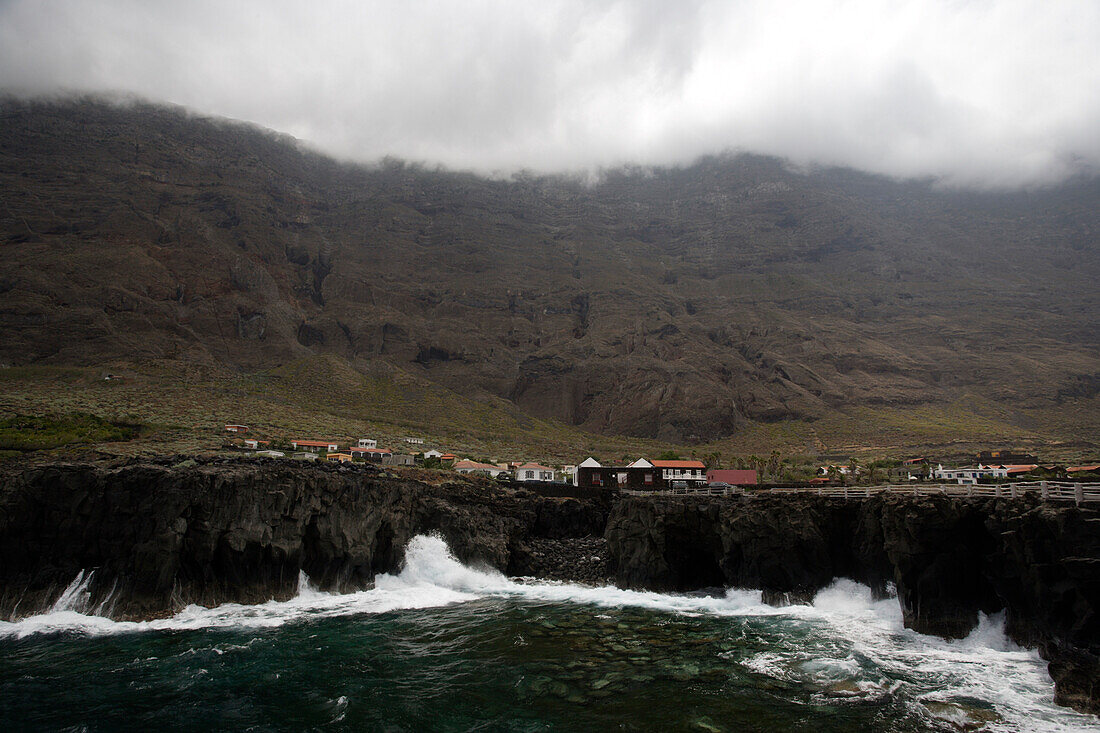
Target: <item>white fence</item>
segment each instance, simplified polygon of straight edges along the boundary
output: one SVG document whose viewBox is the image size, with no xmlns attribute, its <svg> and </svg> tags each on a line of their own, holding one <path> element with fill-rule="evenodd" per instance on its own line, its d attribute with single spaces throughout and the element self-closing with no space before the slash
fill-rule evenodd
<svg viewBox="0 0 1100 733">
<path fill-rule="evenodd" d="M 1087 483 L 1043 481 L 987 485 L 925 484 L 886 485 L 874 486 L 822 486 L 802 488 L 785 487 L 752 490 L 739 487 L 720 488 L 706 486 L 652 491 L 622 490 L 622 494 L 640 496 L 757 496 L 767 494 L 807 494 L 846 499 L 866 498 L 882 493 L 917 496 L 995 497 L 1017 498 L 1031 492 L 1048 501 L 1071 501 L 1079 505 L 1085 503 L 1100 503 L 1100 483 Z"/>
</svg>

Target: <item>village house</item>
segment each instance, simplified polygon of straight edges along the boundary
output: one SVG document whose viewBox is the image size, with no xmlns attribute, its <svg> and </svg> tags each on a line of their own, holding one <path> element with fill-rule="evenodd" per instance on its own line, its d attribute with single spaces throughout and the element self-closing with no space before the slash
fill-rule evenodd
<svg viewBox="0 0 1100 733">
<path fill-rule="evenodd" d="M 665 461 L 640 458 L 625 466 L 604 466 L 590 457 L 576 466 L 574 477 L 574 485 L 581 487 L 596 487 L 605 489 L 656 490 L 674 487 L 681 483 L 689 485 L 701 485 L 706 482 L 705 465 L 700 461 Z"/>
<path fill-rule="evenodd" d="M 894 467 L 889 470 L 889 475 L 891 479 L 895 479 L 909 481 L 917 481 L 922 479 L 930 474 L 930 464 L 929 459 L 922 457 L 907 458 L 899 465 Z"/>
<path fill-rule="evenodd" d="M 266 440 L 252 439 L 244 439 L 243 444 L 246 449 L 257 450 L 261 448 L 261 446 L 266 446 L 270 444 L 270 441 Z"/>
<path fill-rule="evenodd" d="M 725 483 L 734 486 L 739 486 L 756 485 L 758 482 L 757 472 L 754 470 L 730 469 L 711 469 L 706 471 L 706 480 L 708 484 L 721 483 Z"/>
<path fill-rule="evenodd" d="M 261 450 L 256 453 L 257 456 L 276 458 L 285 458 L 285 453 L 275 450 Z"/>
<path fill-rule="evenodd" d="M 234 433 L 243 433 L 248 431 L 248 426 L 240 424 L 225 424 L 225 432 Z"/>
<path fill-rule="evenodd" d="M 332 462 L 337 462 L 344 463 L 353 461 L 353 457 L 350 453 L 340 452 L 332 452 L 325 455 L 325 460 Z"/>
<path fill-rule="evenodd" d="M 364 438 L 360 438 L 357 442 L 357 447 L 362 448 L 377 448 L 377 440 L 373 439 Z"/>
<path fill-rule="evenodd" d="M 505 472 L 504 468 L 491 464 L 482 463 L 470 460 L 459 460 L 454 463 L 453 469 L 457 472 L 464 474 L 468 474 L 478 472 L 484 472 L 495 478 L 498 475 Z"/>
<path fill-rule="evenodd" d="M 458 460 L 458 456 L 454 454 L 449 453 L 445 453 L 439 456 L 439 460 L 442 462 L 453 462 Z"/>
<path fill-rule="evenodd" d="M 339 451 L 339 446 L 337 442 L 328 440 L 319 441 L 315 440 L 291 440 L 291 447 L 296 450 L 313 453 L 330 452 L 335 452 Z"/>
<path fill-rule="evenodd" d="M 373 447 L 354 447 L 349 450 L 349 453 L 352 457 L 365 460 L 369 462 L 381 463 L 388 458 L 392 458 L 393 451 L 383 448 L 381 449 Z"/>
<path fill-rule="evenodd" d="M 440 459 L 443 455 L 443 453 L 435 449 L 431 449 L 426 451 L 422 454 L 425 459 L 433 459 L 431 458 Z"/>
<path fill-rule="evenodd" d="M 414 456 L 410 454 L 399 454 L 395 453 L 387 457 L 383 457 L 382 461 L 383 465 L 404 466 L 414 466 L 416 461 Z"/>
<path fill-rule="evenodd" d="M 417 437 L 404 437 L 403 440 L 407 443 L 417 445 L 421 445 L 425 442 L 423 438 Z"/>
<path fill-rule="evenodd" d="M 958 468 L 944 468 L 941 463 L 932 472 L 932 478 L 938 481 L 955 482 L 961 485 L 970 485 L 975 484 L 981 479 L 1001 479 L 1009 477 L 1008 470 L 1002 466 L 985 466 Z"/>
<path fill-rule="evenodd" d="M 516 467 L 515 478 L 520 481 L 531 481 L 550 482 L 554 481 L 554 469 L 532 462 L 527 462 Z"/>
<path fill-rule="evenodd" d="M 702 461 L 696 460 L 651 460 L 653 467 L 660 470 L 662 479 L 667 485 L 672 485 L 676 482 L 684 482 L 690 485 L 700 485 L 706 483 L 706 466 Z"/>
</svg>

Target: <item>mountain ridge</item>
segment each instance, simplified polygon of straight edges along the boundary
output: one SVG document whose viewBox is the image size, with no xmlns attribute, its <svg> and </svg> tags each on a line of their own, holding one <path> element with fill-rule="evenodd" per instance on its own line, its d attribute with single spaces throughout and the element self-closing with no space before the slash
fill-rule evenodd
<svg viewBox="0 0 1100 733">
<path fill-rule="evenodd" d="M 1 359 L 10 364 L 81 365 L 147 359 L 218 365 L 251 372 L 317 353 L 335 354 L 363 367 L 378 360 L 476 398 L 507 399 L 529 414 L 597 432 L 688 442 L 717 440 L 759 423 L 815 420 L 860 408 L 900 410 L 952 402 L 972 392 L 1017 414 L 1013 423 L 1067 437 L 1057 413 L 1063 405 L 1085 413 L 1100 401 L 1099 179 L 1076 180 L 1055 188 L 1011 193 L 942 191 L 922 182 L 897 182 L 846 170 L 793 171 L 781 161 L 755 156 L 705 158 L 684 168 L 608 170 L 599 182 L 524 174 L 505 181 L 387 161 L 374 167 L 338 163 L 274 133 L 147 104 L 121 106 L 92 101 L 44 103 L 8 100 L 0 104 L 0 178 L 4 190 L 0 224 L 5 260 L 0 281 Z"/>
</svg>

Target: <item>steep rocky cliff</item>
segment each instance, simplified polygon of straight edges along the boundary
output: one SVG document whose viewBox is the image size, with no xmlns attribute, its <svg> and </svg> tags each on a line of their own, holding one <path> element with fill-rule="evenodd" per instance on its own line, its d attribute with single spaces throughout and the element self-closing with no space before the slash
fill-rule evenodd
<svg viewBox="0 0 1100 733">
<path fill-rule="evenodd" d="M 758 587 L 774 598 L 807 598 L 839 575 L 864 582 L 881 595 L 890 581 L 894 584 L 907 628 L 950 638 L 964 637 L 977 625 L 979 612 L 1005 611 L 1007 633 L 1019 643 L 1041 649 L 1057 686 L 1057 702 L 1085 710 L 1100 711 L 1100 514 L 1096 509 L 1041 504 L 1036 498 L 1016 500 L 881 496 L 865 500 L 840 502 L 808 495 L 696 500 L 649 498 L 618 501 L 609 518 L 606 535 L 618 582 L 628 586 L 682 591 L 705 586 Z"/>
<path fill-rule="evenodd" d="M 643 498 L 573 499 L 548 498 L 484 481 L 461 480 L 435 485 L 361 466 L 314 465 L 269 461 L 176 460 L 105 465 L 61 464 L 14 470 L 0 477 L 0 616 L 26 615 L 48 607 L 80 571 L 95 568 L 92 605 L 111 599 L 116 617 L 147 617 L 169 613 L 187 603 L 255 602 L 293 595 L 301 569 L 323 589 L 350 590 L 367 587 L 377 573 L 399 569 L 407 541 L 418 533 L 439 532 L 461 561 L 486 563 L 507 573 L 606 583 L 609 571 L 622 586 L 672 591 L 728 586 L 760 588 L 775 601 L 802 601 L 841 575 L 863 582 L 883 597 L 893 583 L 907 626 L 923 633 L 960 638 L 976 626 L 979 612 L 1005 611 L 1008 633 L 1019 642 L 1040 649 L 1057 684 L 1057 701 L 1084 710 L 1100 712 L 1100 518 L 1096 509 L 1042 504 L 1035 500 L 886 497 L 844 502 L 808 495 L 702 499 Z"/>
<path fill-rule="evenodd" d="M 80 570 L 96 568 L 90 601 L 95 606 L 110 597 L 115 616 L 144 617 L 165 614 L 187 603 L 255 602 L 294 595 L 300 569 L 323 589 L 346 591 L 368 587 L 376 573 L 397 570 L 410 537 L 427 532 L 440 532 L 460 561 L 485 563 L 514 575 L 552 574 L 576 580 L 600 580 L 598 569 L 571 555 L 569 539 L 601 537 L 608 510 L 597 502 L 542 498 L 525 491 L 503 490 L 488 482 L 462 481 L 437 486 L 391 476 L 365 466 L 306 465 L 272 461 L 140 462 L 111 467 L 76 464 L 46 466 L 3 477 L 0 498 L 0 615 L 32 613 L 47 606 Z M 556 572 L 538 572 L 553 565 Z"/>
</svg>

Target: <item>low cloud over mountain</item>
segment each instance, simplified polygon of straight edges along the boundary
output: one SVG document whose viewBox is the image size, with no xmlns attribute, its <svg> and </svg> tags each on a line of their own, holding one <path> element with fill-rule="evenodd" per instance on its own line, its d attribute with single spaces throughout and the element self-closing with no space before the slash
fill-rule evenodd
<svg viewBox="0 0 1100 733">
<path fill-rule="evenodd" d="M 285 130 L 334 155 L 364 161 L 389 155 L 483 172 L 593 170 L 620 164 L 687 163 L 702 154 L 733 150 L 782 156 L 798 164 L 836 164 L 899 177 L 932 177 L 951 185 L 1001 188 L 1050 183 L 1097 170 L 1100 148 L 1100 6 L 1091 0 L 940 2 L 681 2 L 409 3 L 347 2 L 299 3 L 261 1 L 153 3 L 131 1 L 17 0 L 0 5 L 0 87 L 19 92 L 102 91 L 139 95 Z"/>
</svg>

